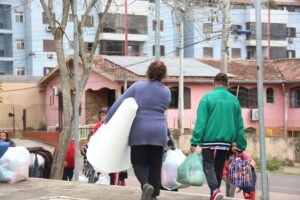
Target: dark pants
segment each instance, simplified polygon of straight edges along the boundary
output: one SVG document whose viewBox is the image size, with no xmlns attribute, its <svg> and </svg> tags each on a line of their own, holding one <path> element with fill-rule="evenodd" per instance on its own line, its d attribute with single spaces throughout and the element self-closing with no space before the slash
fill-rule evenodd
<svg viewBox="0 0 300 200">
<path fill-rule="evenodd" d="M 70 180 L 71 182 L 73 175 L 74 167 L 72 168 L 64 168 L 63 175 L 63 180 Z"/>
<path fill-rule="evenodd" d="M 152 196 L 158 196 L 160 192 L 161 177 L 162 157 L 163 147 L 159 146 L 147 145 L 139 145 L 135 146 L 131 146 L 131 161 L 133 166 L 134 172 L 141 185 L 142 186 L 147 183 L 148 183 L 154 187 L 155 189 Z M 146 170 L 147 168 L 148 166 L 148 170 Z"/>
<path fill-rule="evenodd" d="M 222 179 L 222 174 L 224 166 L 224 164 L 228 155 L 229 151 L 223 150 L 216 150 L 216 154 L 214 154 L 215 149 L 204 148 L 203 150 L 202 148 L 203 163 L 204 171 L 208 185 L 210 189 L 212 195 L 215 190 L 220 188 L 221 183 Z"/>
</svg>

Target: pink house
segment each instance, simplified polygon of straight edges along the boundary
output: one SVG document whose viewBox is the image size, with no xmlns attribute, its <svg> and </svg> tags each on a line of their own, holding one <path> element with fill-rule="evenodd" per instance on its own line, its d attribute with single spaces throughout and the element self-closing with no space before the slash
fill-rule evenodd
<svg viewBox="0 0 300 200">
<path fill-rule="evenodd" d="M 265 82 L 264 88 L 265 100 L 265 123 L 267 135 L 280 136 L 287 134 L 298 134 L 300 131 L 300 59 L 294 59 L 292 60 L 283 60 L 266 63 L 264 72 Z M 81 100 L 81 106 L 80 125 L 97 123 L 97 113 L 100 107 L 112 105 L 115 100 L 124 91 L 124 85 L 130 86 L 134 81 L 145 80 L 145 74 L 147 67 L 153 60 L 145 57 L 103 56 L 95 56 L 92 72 L 85 89 L 85 92 Z M 184 114 L 185 128 L 192 130 L 195 122 L 197 107 L 203 95 L 213 89 L 212 81 L 214 76 L 219 72 L 218 66 L 220 61 L 209 59 L 201 59 L 201 60 L 186 58 L 184 62 L 185 79 L 184 83 L 185 87 L 185 110 Z M 257 114 L 256 71 L 255 61 L 245 61 L 233 60 L 229 62 L 230 83 L 229 87 L 230 91 L 238 97 L 243 108 L 243 115 L 246 131 L 255 133 L 258 128 Z M 47 124 L 50 126 L 61 125 L 62 108 L 61 105 L 62 100 L 59 89 L 60 87 L 59 69 L 55 68 L 38 82 L 45 95 L 45 109 Z M 167 112 L 168 124 L 170 128 L 176 129 L 178 124 L 178 78 L 179 62 L 178 58 L 162 58 L 161 60 L 166 63 L 168 70 L 168 77 L 164 83 L 170 88 L 172 96 L 172 101 Z M 71 57 L 67 62 L 72 65 Z"/>
</svg>

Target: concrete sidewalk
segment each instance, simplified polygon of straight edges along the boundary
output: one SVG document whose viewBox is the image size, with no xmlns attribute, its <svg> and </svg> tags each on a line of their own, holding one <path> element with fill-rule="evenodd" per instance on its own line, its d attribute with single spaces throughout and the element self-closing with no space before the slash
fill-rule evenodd
<svg viewBox="0 0 300 200">
<path fill-rule="evenodd" d="M 26 181 L 21 182 L 13 184 L 8 184 L 0 183 L 0 199 L 3 200 L 65 200 L 69 199 L 76 200 L 139 200 L 141 193 L 140 189 L 136 187 L 130 187 L 110 186 L 91 184 L 56 180 L 42 179 L 31 178 Z M 209 200 L 209 196 L 189 193 L 176 192 L 172 192 L 162 191 L 158 199 L 161 200 Z M 228 200 L 231 198 L 223 198 Z"/>
</svg>

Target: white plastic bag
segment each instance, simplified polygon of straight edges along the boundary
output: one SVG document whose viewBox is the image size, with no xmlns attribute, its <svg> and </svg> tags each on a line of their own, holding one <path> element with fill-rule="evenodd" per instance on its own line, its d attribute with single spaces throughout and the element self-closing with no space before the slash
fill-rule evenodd
<svg viewBox="0 0 300 200">
<path fill-rule="evenodd" d="M 109 179 L 105 176 L 100 176 L 98 180 L 95 184 L 106 185 L 110 185 L 110 183 Z"/>
<path fill-rule="evenodd" d="M 178 168 L 183 161 L 184 161 L 186 157 L 180 149 L 175 149 L 177 150 L 168 150 L 167 153 L 165 161 L 163 162 L 161 176 L 161 183 L 164 188 L 168 190 L 172 190 L 180 187 L 182 185 L 176 181 L 177 177 L 177 172 Z"/>
<path fill-rule="evenodd" d="M 29 169 L 29 167 L 31 159 L 29 151 L 24 147 L 19 146 L 17 147 L 9 147 L 5 154 L 3 156 L 0 160 L 0 182 L 4 182 L 13 183 L 28 179 Z"/>
<path fill-rule="evenodd" d="M 109 173 L 118 172 L 123 171 L 129 169 L 130 165 L 130 148 L 128 145 L 128 140 L 130 131 L 133 121 L 135 117 L 138 106 L 134 98 L 126 98 L 122 103 L 107 124 L 103 124 L 91 138 L 89 142 L 89 147 L 87 151 L 87 159 L 92 165 L 96 171 L 103 171 Z"/>
</svg>

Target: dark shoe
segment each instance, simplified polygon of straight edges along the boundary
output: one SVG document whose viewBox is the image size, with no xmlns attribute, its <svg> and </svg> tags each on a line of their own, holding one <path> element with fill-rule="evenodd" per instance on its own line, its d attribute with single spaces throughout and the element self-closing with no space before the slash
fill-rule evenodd
<svg viewBox="0 0 300 200">
<path fill-rule="evenodd" d="M 223 196 L 224 197 L 220 190 L 215 190 L 213 194 L 210 198 L 210 200 L 223 200 Z"/>
<path fill-rule="evenodd" d="M 151 197 L 152 199 L 152 195 L 154 191 L 154 187 L 152 185 L 148 184 L 143 187 L 141 200 L 152 200 Z"/>
</svg>

